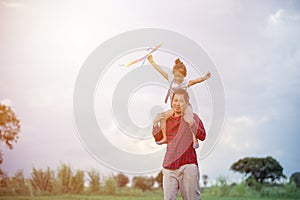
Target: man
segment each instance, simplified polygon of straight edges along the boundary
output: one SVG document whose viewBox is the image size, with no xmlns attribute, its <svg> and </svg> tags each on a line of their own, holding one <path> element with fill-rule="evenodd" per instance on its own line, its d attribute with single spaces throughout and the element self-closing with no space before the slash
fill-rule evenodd
<svg viewBox="0 0 300 200">
<path fill-rule="evenodd" d="M 167 200 L 175 200 L 179 189 L 183 199 L 186 200 L 197 200 L 201 199 L 199 181 L 200 176 L 199 175 L 197 156 L 193 144 L 192 134 L 196 133 L 196 138 L 202 141 L 206 138 L 206 132 L 200 119 L 195 113 L 194 116 L 195 123 L 190 127 L 188 123 L 184 121 L 182 116 L 185 108 L 189 105 L 189 96 L 185 89 L 178 89 L 174 91 L 171 105 L 174 112 L 173 116 L 166 120 L 167 148 L 163 164 L 163 177 L 164 199 Z M 164 113 L 158 113 L 153 122 L 153 135 L 156 141 L 160 141 L 162 137 L 162 132 L 159 125 L 160 121 L 164 119 Z"/>
</svg>

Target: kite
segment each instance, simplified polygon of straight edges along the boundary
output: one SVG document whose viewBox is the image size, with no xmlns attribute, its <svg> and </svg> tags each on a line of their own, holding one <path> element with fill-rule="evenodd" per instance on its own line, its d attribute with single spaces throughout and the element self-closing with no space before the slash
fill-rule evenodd
<svg viewBox="0 0 300 200">
<path fill-rule="evenodd" d="M 130 63 L 123 65 L 121 66 L 125 66 L 128 67 L 134 64 L 142 61 L 141 67 L 142 65 L 143 67 L 143 63 L 144 65 L 146 58 L 147 60 L 148 55 L 152 54 L 154 52 L 159 49 L 162 45 L 163 43 L 160 44 L 151 49 L 151 51 L 146 55 L 136 60 L 130 62 Z"/>
</svg>

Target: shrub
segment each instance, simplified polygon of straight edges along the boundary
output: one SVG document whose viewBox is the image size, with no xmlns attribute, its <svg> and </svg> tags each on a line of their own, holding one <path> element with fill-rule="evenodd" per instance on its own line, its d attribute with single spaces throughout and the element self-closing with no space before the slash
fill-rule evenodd
<svg viewBox="0 0 300 200">
<path fill-rule="evenodd" d="M 221 177 L 217 179 L 218 185 L 219 183 L 219 187 L 220 191 L 219 189 L 220 194 L 218 195 L 223 196 L 228 196 L 230 192 L 230 188 L 227 184 L 227 182 L 225 178 L 223 177 Z"/>
<path fill-rule="evenodd" d="M 110 177 L 106 179 L 104 189 L 105 189 L 105 193 L 111 195 L 112 195 L 116 194 L 117 186 L 116 180 L 112 177 Z"/>
<path fill-rule="evenodd" d="M 290 177 L 290 182 L 294 182 L 297 188 L 300 188 L 300 172 L 295 172 L 297 173 L 293 173 Z"/>
<path fill-rule="evenodd" d="M 96 194 L 100 192 L 100 176 L 99 172 L 98 172 L 93 169 L 94 170 L 92 170 L 88 172 L 89 180 L 89 192 L 93 194 Z"/>
<path fill-rule="evenodd" d="M 211 187 L 211 194 L 214 196 L 218 196 L 219 194 L 219 187 L 216 185 L 215 185 Z"/>
<path fill-rule="evenodd" d="M 129 178 L 125 175 L 122 173 L 120 173 L 116 176 L 115 177 L 117 184 L 118 187 L 125 187 L 129 182 Z"/>
<path fill-rule="evenodd" d="M 251 188 L 257 191 L 261 191 L 261 190 L 263 186 L 263 184 L 256 181 L 257 180 L 253 177 L 251 176 L 247 178 L 246 181 L 247 185 Z"/>
<path fill-rule="evenodd" d="M 148 178 L 148 177 L 141 176 L 137 176 L 133 178 L 133 187 L 136 188 L 140 189 L 144 192 L 146 190 L 150 190 L 154 184 L 154 180 L 156 180 L 152 177 Z"/>
<path fill-rule="evenodd" d="M 284 188 L 287 195 L 289 197 L 297 198 L 298 197 L 299 199 L 300 195 L 300 191 L 297 187 L 295 182 L 291 181 L 293 182 L 291 182 L 284 184 Z"/>
<path fill-rule="evenodd" d="M 245 182 L 245 181 L 240 182 L 242 183 L 236 184 L 233 186 L 234 193 L 238 196 L 241 197 L 245 196 L 246 191 L 247 187 L 246 183 Z"/>
<path fill-rule="evenodd" d="M 163 187 L 163 174 L 162 169 L 155 178 L 155 181 L 158 183 L 159 187 Z"/>
<path fill-rule="evenodd" d="M 50 170 L 49 166 L 44 172 L 42 169 L 37 170 L 37 169 L 33 167 L 33 170 L 31 176 L 30 182 L 34 190 L 35 194 L 39 194 L 38 195 L 46 193 L 50 193 L 53 191 L 54 187 L 54 172 Z"/>
<path fill-rule="evenodd" d="M 56 186 L 59 194 L 61 194 L 70 193 L 72 189 L 71 183 L 72 179 L 72 171 L 70 166 L 65 164 L 61 164 L 61 165 L 62 166 L 58 167 L 57 180 Z"/>
<path fill-rule="evenodd" d="M 73 194 L 79 194 L 83 192 L 84 186 L 84 171 L 80 170 L 79 169 L 73 177 L 72 175 L 71 186 L 71 190 Z"/>
<path fill-rule="evenodd" d="M 10 180 L 9 186 L 12 191 L 13 194 L 16 195 L 29 195 L 29 189 L 26 184 L 23 171 L 19 171 L 15 173 L 15 174 Z"/>
</svg>

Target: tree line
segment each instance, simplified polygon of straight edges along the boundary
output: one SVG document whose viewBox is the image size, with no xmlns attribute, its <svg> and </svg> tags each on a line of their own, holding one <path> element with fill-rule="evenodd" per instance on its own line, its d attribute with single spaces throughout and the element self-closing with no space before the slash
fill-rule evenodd
<svg viewBox="0 0 300 200">
<path fill-rule="evenodd" d="M 129 182 L 129 178 L 121 172 L 116 175 L 112 175 L 108 177 L 102 177 L 99 172 L 94 169 L 86 172 L 82 170 L 73 171 L 70 165 L 65 164 L 61 164 L 58 168 L 56 173 L 48 167 L 45 169 L 38 169 L 33 166 L 30 178 L 25 178 L 23 171 L 17 171 L 11 178 L 5 173 L 0 174 L 0 195 L 45 195 L 74 194 L 102 194 L 115 195 L 118 189 L 126 187 Z M 151 190 L 158 178 L 143 176 L 135 176 L 132 180 L 132 188 L 131 192 L 136 190 L 137 194 L 147 190 Z"/>
</svg>

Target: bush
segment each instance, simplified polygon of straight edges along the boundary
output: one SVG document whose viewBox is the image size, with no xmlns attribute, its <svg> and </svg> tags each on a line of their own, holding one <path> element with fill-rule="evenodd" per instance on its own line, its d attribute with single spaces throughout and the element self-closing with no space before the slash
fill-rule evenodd
<svg viewBox="0 0 300 200">
<path fill-rule="evenodd" d="M 293 173 L 290 177 L 290 182 L 294 182 L 297 188 L 300 188 L 300 172 L 295 172 L 297 173 Z"/>
<path fill-rule="evenodd" d="M 129 182 L 129 178 L 125 175 L 122 173 L 120 173 L 116 176 L 115 177 L 118 187 L 125 187 Z"/>
<path fill-rule="evenodd" d="M 15 174 L 10 180 L 9 186 L 12 191 L 14 195 L 29 195 L 29 188 L 28 188 L 25 180 L 23 171 L 19 171 L 15 173 Z"/>
<path fill-rule="evenodd" d="M 44 172 L 42 169 L 37 170 L 37 169 L 33 167 L 33 171 L 31 175 L 30 183 L 31 183 L 33 190 L 34 188 L 34 193 L 38 195 L 45 194 L 49 194 L 53 191 L 54 187 L 54 172 L 50 170 L 49 166 Z"/>
<path fill-rule="evenodd" d="M 211 195 L 216 196 L 220 195 L 219 194 L 219 187 L 216 185 L 215 185 L 211 187 Z"/>
<path fill-rule="evenodd" d="M 285 189 L 287 193 L 296 193 L 297 191 L 297 187 L 295 183 L 296 182 L 291 181 L 293 182 L 286 183 L 284 186 Z"/>
<path fill-rule="evenodd" d="M 284 188 L 287 195 L 287 197 L 299 198 L 300 196 L 300 191 L 297 187 L 295 182 L 291 181 L 293 182 L 291 182 L 284 184 Z"/>
<path fill-rule="evenodd" d="M 247 178 L 246 181 L 247 185 L 252 189 L 256 190 L 257 191 L 261 191 L 261 190 L 263 186 L 263 184 L 256 181 L 257 180 L 253 177 L 251 176 Z"/>
<path fill-rule="evenodd" d="M 217 179 L 217 183 L 219 186 L 220 191 L 219 189 L 219 195 L 222 196 L 228 196 L 230 192 L 230 188 L 227 184 L 227 182 L 225 178 L 223 177 L 221 177 Z"/>
<path fill-rule="evenodd" d="M 91 194 L 98 194 L 100 191 L 100 175 L 98 171 L 97 173 L 97 171 L 93 169 L 94 170 L 92 170 L 88 172 L 89 180 L 89 189 L 88 189 Z"/>
<path fill-rule="evenodd" d="M 211 187 L 210 191 L 211 195 L 216 196 L 229 196 L 230 192 L 230 186 L 227 185 L 227 182 L 225 178 L 223 177 L 219 177 L 218 179 L 217 177 L 217 181 L 216 184 Z"/>
<path fill-rule="evenodd" d="M 73 194 L 79 194 L 83 192 L 84 186 L 84 171 L 80 170 L 79 169 L 73 177 L 72 176 L 71 185 L 71 190 Z"/>
<path fill-rule="evenodd" d="M 151 190 L 151 189 L 154 184 L 154 180 L 156 180 L 152 177 L 149 178 L 144 176 L 137 176 L 133 178 L 133 187 L 139 189 L 140 189 L 144 192 L 146 190 Z"/>
<path fill-rule="evenodd" d="M 28 184 L 25 179 L 23 171 L 17 171 L 14 175 L 14 176 L 10 178 L 6 175 L 8 174 L 2 174 L 1 179 L 0 196 L 25 195 L 29 195 L 30 193 L 28 186 Z"/>
<path fill-rule="evenodd" d="M 247 185 L 246 185 L 245 181 L 240 182 L 242 183 L 236 184 L 233 186 L 234 194 L 240 197 L 244 197 L 247 189 Z"/>
<path fill-rule="evenodd" d="M 162 169 L 155 178 L 155 181 L 158 183 L 159 187 L 163 187 L 163 174 Z"/>
<path fill-rule="evenodd" d="M 105 181 L 105 185 L 104 187 L 105 193 L 110 195 L 114 195 L 116 194 L 117 186 L 116 180 L 112 177 L 110 177 Z"/>
<path fill-rule="evenodd" d="M 57 180 L 56 184 L 56 188 L 59 194 L 63 194 L 70 193 L 72 189 L 71 183 L 72 179 L 72 172 L 71 167 L 65 164 L 61 164 L 61 165 L 58 169 Z"/>
</svg>

